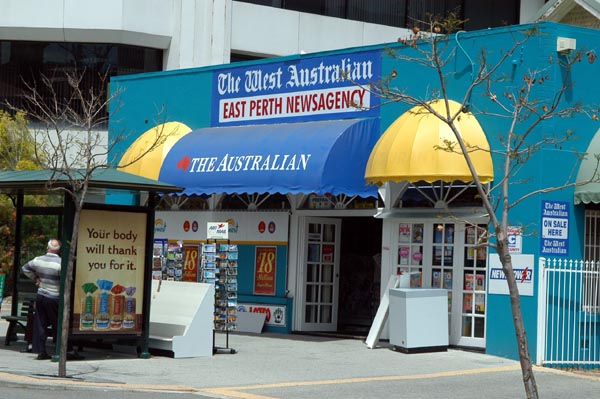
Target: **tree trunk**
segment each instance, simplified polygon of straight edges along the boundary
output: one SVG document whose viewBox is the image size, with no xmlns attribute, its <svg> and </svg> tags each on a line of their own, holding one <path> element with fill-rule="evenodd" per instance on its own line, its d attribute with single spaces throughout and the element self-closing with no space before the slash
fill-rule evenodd
<svg viewBox="0 0 600 399">
<path fill-rule="evenodd" d="M 78 227 L 80 218 L 81 208 L 77 202 L 75 206 L 73 222 L 73 228 L 69 247 L 69 251 L 63 296 L 63 311 L 62 324 L 60 328 L 61 335 L 58 372 L 58 376 L 62 378 L 66 377 L 66 365 L 68 345 L 68 338 L 70 326 L 70 308 L 72 291 L 71 291 L 73 276 L 75 254 L 77 246 Z"/>
<path fill-rule="evenodd" d="M 533 372 L 528 346 L 528 343 L 520 303 L 520 297 L 508 247 L 508 238 L 498 239 L 497 245 L 497 249 L 509 289 L 511 306 L 517 341 L 523 381 L 526 394 L 528 399 L 538 399 L 538 393 L 537 386 Z"/>
</svg>

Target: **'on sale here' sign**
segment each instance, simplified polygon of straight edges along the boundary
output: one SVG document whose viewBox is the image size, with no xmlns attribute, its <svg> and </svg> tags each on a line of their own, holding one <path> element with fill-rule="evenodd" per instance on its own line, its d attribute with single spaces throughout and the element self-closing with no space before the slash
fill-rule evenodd
<svg viewBox="0 0 600 399">
<path fill-rule="evenodd" d="M 541 245 L 541 255 L 568 256 L 569 220 L 569 213 L 570 211 L 568 202 L 554 201 L 542 201 L 542 209 L 541 226 L 542 230 Z"/>
</svg>

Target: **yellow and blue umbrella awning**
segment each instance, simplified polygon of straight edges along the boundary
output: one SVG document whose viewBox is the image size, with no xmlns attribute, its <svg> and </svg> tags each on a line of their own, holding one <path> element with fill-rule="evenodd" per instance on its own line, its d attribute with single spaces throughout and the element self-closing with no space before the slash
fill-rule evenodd
<svg viewBox="0 0 600 399">
<path fill-rule="evenodd" d="M 367 183 L 380 185 L 388 181 L 431 182 L 439 181 L 450 182 L 456 181 L 469 182 L 473 181 L 473 177 L 453 132 L 446 123 L 422 106 L 417 106 L 406 112 L 393 122 L 377 142 L 368 160 L 365 175 Z M 487 183 L 493 180 L 493 166 L 489 144 L 484 132 L 474 115 L 469 112 L 461 112 L 454 122 L 466 144 L 480 182 Z M 444 101 L 438 100 L 430 103 L 431 107 L 441 115 L 446 116 L 446 106 Z M 449 100 L 450 113 L 453 115 L 461 110 L 461 104 Z M 453 147 L 453 151 L 448 150 L 449 145 Z"/>
<path fill-rule="evenodd" d="M 177 141 L 192 130 L 186 125 L 179 122 L 168 122 L 156 126 L 140 135 L 122 156 L 119 165 L 120 170 L 133 174 L 144 177 L 157 180 L 165 157 Z M 154 149 L 145 154 L 154 143 L 158 144 Z"/>
</svg>

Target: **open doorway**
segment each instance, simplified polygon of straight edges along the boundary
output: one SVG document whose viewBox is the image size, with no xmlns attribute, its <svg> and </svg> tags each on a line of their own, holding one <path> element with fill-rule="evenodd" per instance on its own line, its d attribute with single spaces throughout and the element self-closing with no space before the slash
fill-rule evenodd
<svg viewBox="0 0 600 399">
<path fill-rule="evenodd" d="M 378 307 L 380 294 L 380 271 L 382 240 L 382 220 L 371 217 L 343 217 L 342 222 L 340 261 L 338 327 L 338 333 L 360 336 L 367 335 Z"/>
</svg>

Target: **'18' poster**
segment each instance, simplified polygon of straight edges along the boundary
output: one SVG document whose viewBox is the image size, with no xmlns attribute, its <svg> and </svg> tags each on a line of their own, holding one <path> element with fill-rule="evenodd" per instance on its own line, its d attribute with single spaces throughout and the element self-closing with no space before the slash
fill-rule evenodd
<svg viewBox="0 0 600 399">
<path fill-rule="evenodd" d="M 276 247 L 272 246 L 256 246 L 255 269 L 254 294 L 271 295 L 275 295 L 275 290 L 276 286 L 275 282 L 276 258 Z"/>
</svg>

